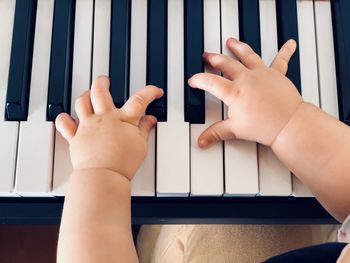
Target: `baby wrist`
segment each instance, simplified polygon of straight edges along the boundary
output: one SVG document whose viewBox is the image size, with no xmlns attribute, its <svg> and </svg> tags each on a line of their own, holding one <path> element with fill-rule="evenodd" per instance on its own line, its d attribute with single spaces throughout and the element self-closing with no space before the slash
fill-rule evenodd
<svg viewBox="0 0 350 263">
<path fill-rule="evenodd" d="M 301 102 L 298 107 L 293 114 L 286 123 L 277 134 L 273 141 L 271 142 L 270 146 L 272 149 L 277 145 L 275 144 L 283 143 L 284 140 L 289 138 L 289 136 L 296 136 L 298 135 L 293 133 L 295 133 L 295 128 L 296 126 L 301 127 L 310 124 L 312 120 L 315 113 L 320 111 L 320 109 L 314 105 L 310 103 L 305 102 Z M 303 132 L 302 128 L 299 132 Z"/>
<path fill-rule="evenodd" d="M 113 176 L 120 177 L 124 179 L 129 183 L 130 183 L 130 179 L 125 175 L 117 171 L 107 168 L 92 167 L 88 167 L 86 168 L 74 168 L 73 175 L 78 176 L 83 176 L 87 174 L 113 174 Z"/>
</svg>

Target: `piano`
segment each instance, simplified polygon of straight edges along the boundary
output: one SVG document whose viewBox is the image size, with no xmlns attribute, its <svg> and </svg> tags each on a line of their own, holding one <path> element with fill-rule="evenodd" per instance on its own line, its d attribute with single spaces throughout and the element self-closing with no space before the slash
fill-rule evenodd
<svg viewBox="0 0 350 263">
<path fill-rule="evenodd" d="M 283 43 L 292 38 L 298 42 L 298 47 L 289 65 L 287 76 L 292 80 L 305 100 L 313 103 L 345 123 L 350 124 L 350 2 L 346 0 L 131 0 L 0 0 L 0 218 L 0 224 L 46 224 L 59 223 L 68 179 L 72 169 L 69 157 L 68 145 L 54 127 L 53 121 L 60 112 L 68 112 L 75 118 L 74 101 L 79 95 L 90 87 L 91 81 L 99 75 L 108 75 L 111 79 L 111 93 L 116 106 L 121 107 L 128 97 L 148 83 L 164 88 L 165 96 L 150 105 L 146 113 L 157 116 L 159 123 L 150 136 L 147 158 L 132 182 L 132 218 L 134 224 L 199 223 L 336 223 L 310 192 L 277 158 L 269 148 L 252 142 L 230 141 L 219 143 L 204 152 L 197 147 L 196 140 L 201 131 L 214 122 L 226 117 L 226 109 L 220 101 L 201 91 L 188 88 L 187 79 L 195 73 L 208 71 L 201 59 L 203 51 L 222 53 L 231 56 L 225 45 L 226 38 L 233 37 L 249 43 L 268 66 Z"/>
</svg>

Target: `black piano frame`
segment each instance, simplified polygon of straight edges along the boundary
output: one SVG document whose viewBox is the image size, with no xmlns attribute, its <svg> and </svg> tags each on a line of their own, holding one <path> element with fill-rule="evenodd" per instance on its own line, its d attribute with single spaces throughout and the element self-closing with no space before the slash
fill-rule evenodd
<svg viewBox="0 0 350 263">
<path fill-rule="evenodd" d="M 314 198 L 278 197 L 220 197 L 214 198 L 200 197 L 178 198 L 132 197 L 132 220 L 133 224 L 240 224 L 333 224 L 337 223 Z M 25 198 L 17 197 L 10 198 L 2 197 L 0 200 L 0 224 L 59 224 L 60 222 L 64 199 L 63 197 L 49 198 Z"/>
</svg>

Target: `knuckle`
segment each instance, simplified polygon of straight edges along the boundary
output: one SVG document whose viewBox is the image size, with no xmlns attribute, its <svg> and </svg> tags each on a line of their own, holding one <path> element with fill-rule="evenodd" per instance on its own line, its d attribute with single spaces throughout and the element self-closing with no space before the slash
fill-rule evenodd
<svg viewBox="0 0 350 263">
<path fill-rule="evenodd" d="M 105 93 L 105 89 L 104 88 L 103 89 L 101 85 L 97 84 L 98 85 L 94 85 L 91 90 L 92 93 L 95 94 L 101 94 Z"/>
<path fill-rule="evenodd" d="M 293 52 L 294 54 L 294 47 L 290 44 L 293 42 L 287 42 L 285 46 L 284 44 L 284 48 L 288 55 L 292 54 Z"/>
<path fill-rule="evenodd" d="M 255 53 L 251 52 L 250 52 L 246 55 L 246 59 L 247 61 L 251 61 L 255 62 L 257 59 L 257 55 Z"/>
<path fill-rule="evenodd" d="M 211 54 L 209 58 L 210 60 L 210 64 L 215 67 L 219 66 L 223 64 L 224 64 L 225 60 L 226 60 L 224 56 L 223 55 L 215 54 Z"/>
<path fill-rule="evenodd" d="M 229 95 L 230 96 L 234 97 L 235 98 L 239 97 L 241 92 L 241 90 L 237 88 L 233 88 L 235 89 L 232 89 Z"/>
<path fill-rule="evenodd" d="M 147 105 L 146 100 L 139 94 L 136 93 L 133 97 L 134 102 L 142 107 L 148 106 Z"/>
<path fill-rule="evenodd" d="M 277 61 L 282 61 L 280 62 L 288 63 L 289 59 L 291 54 L 290 53 L 286 54 L 281 53 L 281 55 L 280 53 L 278 57 L 277 55 Z"/>
<path fill-rule="evenodd" d="M 103 120 L 103 116 L 97 115 L 95 115 L 95 120 L 97 123 L 101 123 Z"/>
<path fill-rule="evenodd" d="M 251 52 L 252 50 L 250 46 L 246 43 L 242 42 L 240 42 L 240 45 L 243 51 L 247 52 Z"/>
<path fill-rule="evenodd" d="M 216 87 L 216 82 L 213 76 L 207 74 L 206 76 L 205 74 L 204 83 L 205 83 L 207 87 L 212 87 L 212 88 Z"/>
<path fill-rule="evenodd" d="M 75 101 L 75 107 L 79 107 L 83 102 L 83 98 L 84 100 L 83 95 L 79 96 Z"/>
<path fill-rule="evenodd" d="M 239 95 L 241 91 L 239 90 L 241 89 L 243 90 L 249 88 L 249 87 L 253 87 L 258 83 L 256 82 L 260 80 L 255 76 L 255 72 L 253 71 L 246 73 L 242 77 L 236 81 L 237 87 L 235 90 L 236 90 L 237 95 Z"/>
<path fill-rule="evenodd" d="M 213 138 L 217 139 L 215 140 L 220 140 L 221 139 L 220 135 L 216 129 L 212 128 L 211 130 L 210 128 L 210 132 Z"/>
<path fill-rule="evenodd" d="M 286 60 L 282 59 L 279 59 L 275 61 L 275 68 L 280 71 L 283 71 L 287 69 L 288 68 L 288 64 Z"/>
</svg>

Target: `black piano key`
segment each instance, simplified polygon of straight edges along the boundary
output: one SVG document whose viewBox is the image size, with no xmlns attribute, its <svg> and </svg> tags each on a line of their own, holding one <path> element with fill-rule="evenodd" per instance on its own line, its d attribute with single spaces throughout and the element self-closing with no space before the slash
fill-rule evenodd
<svg viewBox="0 0 350 263">
<path fill-rule="evenodd" d="M 154 85 L 164 90 L 164 94 L 163 97 L 151 103 L 146 112 L 149 114 L 153 115 L 160 121 L 167 121 L 167 0 L 148 0 L 148 22 L 147 35 L 147 68 L 146 79 L 147 85 Z"/>
<path fill-rule="evenodd" d="M 54 121 L 58 114 L 64 112 L 70 113 L 71 93 L 72 70 L 73 64 L 74 33 L 75 11 L 75 0 L 55 0 L 54 9 L 54 14 L 52 35 L 51 54 L 49 79 L 47 111 L 47 120 Z"/>
<path fill-rule="evenodd" d="M 27 120 L 28 113 L 29 95 L 31 78 L 33 46 L 36 18 L 37 0 L 16 0 L 12 45 L 10 63 L 7 94 L 6 101 L 6 114 L 5 118 L 10 121 L 23 121 Z"/>
<path fill-rule="evenodd" d="M 122 107 L 129 95 L 128 89 L 129 85 L 129 81 L 130 41 L 131 9 L 131 1 L 127 0 L 112 0 L 111 19 L 111 30 L 110 53 L 110 70 L 111 86 L 110 91 L 114 102 L 117 108 Z"/>
<path fill-rule="evenodd" d="M 297 48 L 294 54 L 290 60 L 288 66 L 288 71 L 286 76 L 292 81 L 298 90 L 301 95 L 301 92 L 300 61 L 298 35 L 297 7 L 295 0 L 285 0 L 281 1 L 276 1 L 277 24 L 278 38 L 278 47 L 281 48 L 284 43 L 290 39 L 294 39 L 297 44 Z"/>
<path fill-rule="evenodd" d="M 184 66 L 185 110 L 185 121 L 191 123 L 205 123 L 205 94 L 203 90 L 191 88 L 187 82 L 189 78 L 196 74 L 204 71 L 202 56 L 204 50 L 203 7 L 203 0 L 185 0 L 184 3 L 184 42 L 184 60 L 185 64 Z"/>
<path fill-rule="evenodd" d="M 334 36 L 335 58 L 337 79 L 338 93 L 339 115 L 340 120 L 350 126 L 350 30 L 349 32 L 350 24 L 350 1 L 346 0 L 332 0 L 331 3 L 332 9 L 333 31 Z"/>
<path fill-rule="evenodd" d="M 244 42 L 251 46 L 252 49 L 261 57 L 261 50 L 260 29 L 260 25 L 259 4 L 259 0 L 253 0 L 249 1 L 245 0 L 239 0 L 239 29 L 240 41 Z"/>
</svg>

